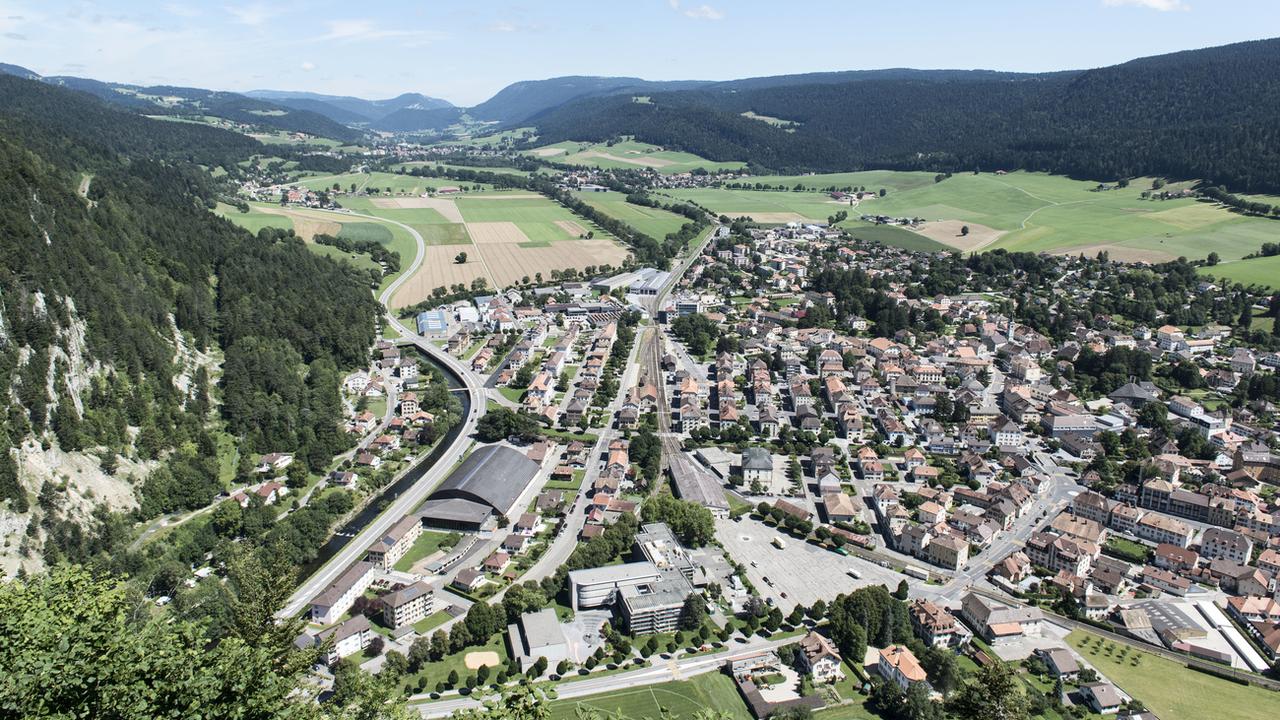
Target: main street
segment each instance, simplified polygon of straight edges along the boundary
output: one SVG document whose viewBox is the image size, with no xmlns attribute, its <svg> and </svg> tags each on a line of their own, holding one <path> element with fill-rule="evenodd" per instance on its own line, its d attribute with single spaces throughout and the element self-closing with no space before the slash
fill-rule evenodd
<svg viewBox="0 0 1280 720">
<path fill-rule="evenodd" d="M 398 497 L 376 518 L 297 588 L 278 616 L 289 617 L 296 615 L 317 595 L 322 592 L 349 566 L 362 558 L 367 548 L 422 502 L 456 464 L 470 445 L 470 438 L 486 408 L 483 384 L 475 373 L 450 355 L 401 323 L 389 305 L 395 293 L 420 267 L 425 256 L 425 241 L 419 232 L 410 226 L 396 221 L 356 213 L 344 212 L 347 216 L 359 217 L 395 225 L 410 233 L 416 244 L 416 254 L 411 264 L 378 297 L 386 309 L 386 319 L 403 337 L 440 365 L 449 369 L 461 379 L 470 398 L 470 411 L 462 421 L 461 430 L 426 474 Z"/>
</svg>

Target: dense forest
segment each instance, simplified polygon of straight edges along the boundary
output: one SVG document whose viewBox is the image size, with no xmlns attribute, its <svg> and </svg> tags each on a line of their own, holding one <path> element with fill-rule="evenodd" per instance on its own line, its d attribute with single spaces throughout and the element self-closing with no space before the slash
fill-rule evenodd
<svg viewBox="0 0 1280 720">
<path fill-rule="evenodd" d="M 753 89 L 732 85 L 650 95 L 647 103 L 635 103 L 629 95 L 580 99 L 535 116 L 540 144 L 568 140 L 602 141 L 622 135 L 723 161 L 739 160 L 780 171 L 843 171 L 870 168 L 952 171 L 1011 169 L 1043 170 L 1098 180 L 1147 175 L 1205 179 L 1239 191 L 1280 191 L 1280 131 L 1269 108 L 1280 106 L 1280 40 L 1265 40 L 1141 59 L 1111 67 L 1077 73 L 869 76 L 845 82 L 777 85 Z M 747 111 L 795 123 L 782 129 L 741 115 Z"/>
<path fill-rule="evenodd" d="M 255 236 L 210 213 L 217 192 L 207 172 L 192 163 L 230 164 L 259 146 L 240 135 L 197 125 L 157 121 L 114 109 L 85 94 L 6 76 L 0 79 L 6 102 L 0 109 L 0 387 L 8 388 L 0 423 L 6 451 L 29 437 L 97 455 L 105 472 L 113 474 L 119 457 L 159 463 L 141 485 L 139 518 L 207 505 L 220 490 L 214 434 L 219 413 L 247 459 L 257 452 L 295 452 L 314 470 L 350 443 L 338 430 L 340 371 L 365 362 L 380 308 L 369 292 L 369 274 L 311 253 L 293 233 L 267 230 Z M 58 491 L 22 487 L 11 450 L 0 455 L 0 500 L 19 513 L 29 509 L 33 491 L 50 540 L 45 556 L 81 558 L 103 548 L 91 535 L 105 531 L 107 519 L 75 529 L 59 511 Z M 221 385 L 223 403 L 215 409 L 213 388 Z"/>
</svg>

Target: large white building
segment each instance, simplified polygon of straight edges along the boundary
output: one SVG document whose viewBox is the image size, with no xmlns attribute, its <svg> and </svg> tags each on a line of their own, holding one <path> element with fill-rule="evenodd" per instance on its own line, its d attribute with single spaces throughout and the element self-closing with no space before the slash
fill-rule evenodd
<svg viewBox="0 0 1280 720">
<path fill-rule="evenodd" d="M 333 624 L 352 607 L 354 602 L 372 582 L 375 566 L 369 562 L 361 561 L 353 564 L 339 576 L 337 580 L 311 602 L 311 615 L 312 621 L 326 625 Z"/>
</svg>

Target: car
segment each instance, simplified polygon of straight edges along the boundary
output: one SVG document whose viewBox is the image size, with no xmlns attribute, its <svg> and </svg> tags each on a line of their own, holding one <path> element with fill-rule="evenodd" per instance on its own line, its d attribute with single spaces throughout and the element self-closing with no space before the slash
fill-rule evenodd
<svg viewBox="0 0 1280 720">
<path fill-rule="evenodd" d="M 750 565 L 753 567 L 758 567 L 758 563 L 756 561 L 752 560 L 751 562 L 750 560 Z"/>
<path fill-rule="evenodd" d="M 782 599 L 786 599 L 788 598 L 788 594 L 784 591 L 785 592 L 781 592 L 780 595 Z"/>
</svg>

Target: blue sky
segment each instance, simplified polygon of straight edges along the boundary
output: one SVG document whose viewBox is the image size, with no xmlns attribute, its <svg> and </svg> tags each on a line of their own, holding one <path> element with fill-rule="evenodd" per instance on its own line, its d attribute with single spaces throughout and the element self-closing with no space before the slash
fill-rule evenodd
<svg viewBox="0 0 1280 720">
<path fill-rule="evenodd" d="M 1141 56 L 1280 35 L 1280 3 L 1276 0 L 723 0 L 545 0 L 510 3 L 499 0 L 232 1 L 218 2 L 143 0 L 106 2 L 0 0 L 0 62 L 19 64 L 46 75 L 67 74 L 142 84 L 176 84 L 240 91 L 264 87 L 384 98 L 412 90 L 468 106 L 482 101 L 510 82 L 572 74 L 637 76 L 652 79 L 722 79 L 813 71 L 894 67 L 967 68 L 1037 71 L 1102 66 Z"/>
</svg>

